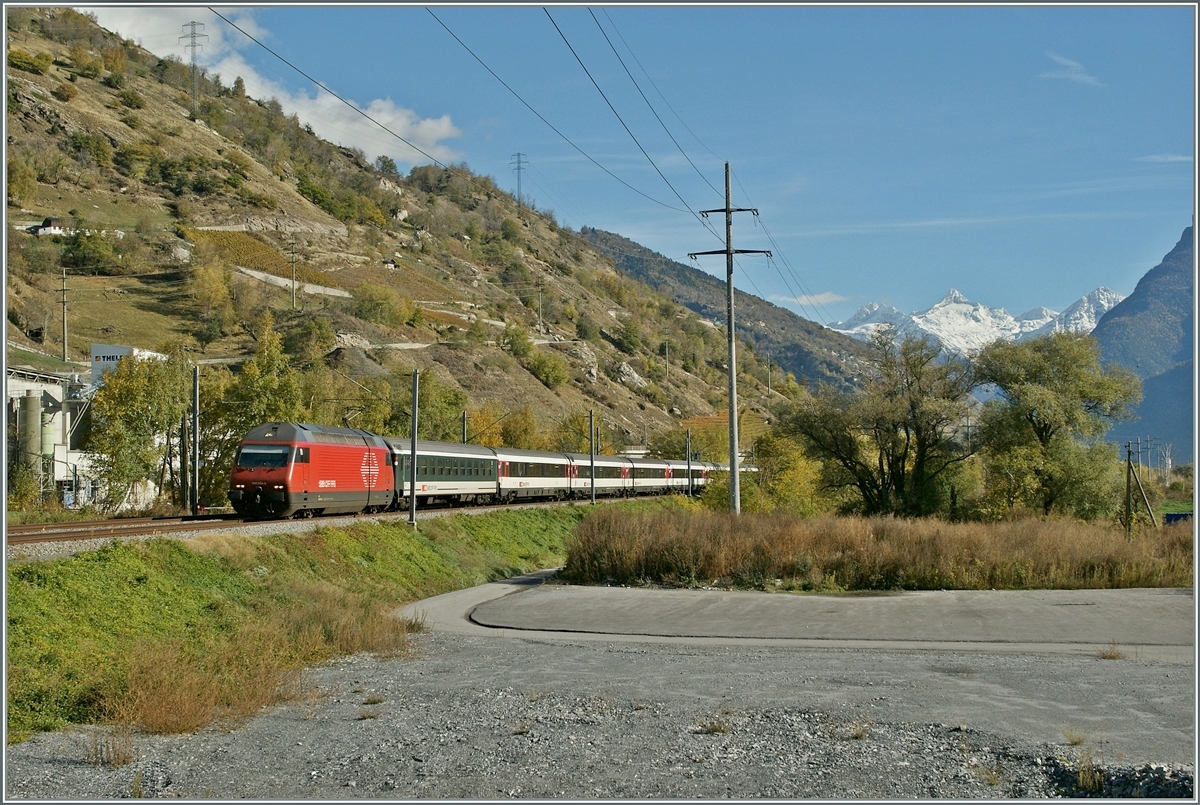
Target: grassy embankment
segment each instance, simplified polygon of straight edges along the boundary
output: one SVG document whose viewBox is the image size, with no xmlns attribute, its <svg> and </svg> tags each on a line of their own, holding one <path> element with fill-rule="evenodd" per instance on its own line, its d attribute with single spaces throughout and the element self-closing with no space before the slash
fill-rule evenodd
<svg viewBox="0 0 1200 805">
<path fill-rule="evenodd" d="M 391 654 L 403 653 L 409 625 L 387 616 L 400 603 L 562 563 L 564 540 L 586 511 L 581 507 L 462 515 L 422 521 L 416 530 L 404 524 L 361 524 L 344 529 L 320 528 L 308 534 L 258 538 L 215 535 L 184 542 L 164 539 L 118 544 L 54 561 L 10 563 L 7 569 L 8 642 L 7 651 L 9 741 L 20 741 L 32 733 L 86 723 L 113 722 L 156 732 L 185 732 L 212 722 L 236 723 L 267 705 L 306 695 L 300 685 L 300 668 L 340 655 L 363 651 Z"/>
<path fill-rule="evenodd" d="M 569 541 L 563 580 L 579 583 L 704 585 L 808 591 L 907 589 L 1063 589 L 1192 586 L 1193 540 L 1191 523 L 1156 529 L 1142 528 L 1130 540 L 1119 527 L 1066 520 L 1030 520 L 992 524 L 873 518 L 761 516 L 743 514 L 735 521 L 727 515 L 703 511 L 635 512 L 606 508 L 585 519 Z"/>
</svg>

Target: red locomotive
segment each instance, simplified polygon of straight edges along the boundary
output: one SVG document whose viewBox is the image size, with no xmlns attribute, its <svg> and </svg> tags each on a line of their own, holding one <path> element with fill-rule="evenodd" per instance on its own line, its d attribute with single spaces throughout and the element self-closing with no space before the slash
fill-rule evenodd
<svg viewBox="0 0 1200 805">
<path fill-rule="evenodd" d="M 289 423 L 268 423 L 248 432 L 240 446 L 232 469 L 229 497 L 236 512 L 245 518 L 281 518 L 322 514 L 382 511 L 394 505 L 396 498 L 392 452 L 381 437 L 364 430 Z"/>
</svg>

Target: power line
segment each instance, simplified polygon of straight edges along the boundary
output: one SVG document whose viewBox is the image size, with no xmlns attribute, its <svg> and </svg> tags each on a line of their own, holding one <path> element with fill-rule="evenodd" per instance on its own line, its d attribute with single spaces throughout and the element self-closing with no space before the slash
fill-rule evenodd
<svg viewBox="0 0 1200 805">
<path fill-rule="evenodd" d="M 711 184 L 676 140 L 640 87 L 596 17 L 593 11 L 589 7 L 589 12 L 616 57 L 652 113 L 658 121 L 671 140 L 700 177 L 719 197 L 722 193 Z M 629 44 L 625 43 L 627 48 Z"/>
<path fill-rule="evenodd" d="M 820 320 L 825 326 L 829 326 L 829 322 L 822 307 L 811 290 L 807 288 L 794 270 L 772 235 L 765 222 L 762 222 L 760 216 L 759 221 L 772 244 L 779 253 L 782 262 L 805 295 L 814 302 L 814 320 Z M 748 194 L 735 174 L 734 179 L 737 183 L 740 190 L 750 203 Z M 795 302 L 803 309 L 807 309 L 797 296 Z"/>
<path fill-rule="evenodd" d="M 632 49 L 624 39 L 619 30 L 609 15 L 606 9 L 602 9 L 606 17 L 640 68 L 651 84 L 667 106 L 698 143 L 715 158 L 722 159 L 719 155 L 715 154 L 687 125 L 665 97 L 638 59 L 636 55 Z M 720 196 L 720 191 L 715 188 L 714 189 Z"/>
<path fill-rule="evenodd" d="M 698 221 L 716 237 L 716 232 L 711 229 L 698 213 L 694 211 L 665 176 L 641 144 L 609 100 L 577 53 L 546 8 L 542 7 L 544 12 L 570 51 L 620 123 L 655 170 L 679 200 Z"/>
<path fill-rule="evenodd" d="M 487 189 L 477 184 L 472 176 L 443 163 L 372 117 L 357 106 L 334 92 L 264 44 L 230 20 L 208 6 L 208 10 L 259 46 L 320 88 L 378 127 L 445 170 L 460 175 L 476 188 L 486 193 Z"/>
<path fill-rule="evenodd" d="M 647 199 L 659 205 L 678 212 L 690 212 L 690 209 L 678 209 L 655 198 L 634 187 L 602 165 L 560 131 L 527 102 L 460 39 L 432 10 L 427 7 L 427 12 L 474 58 L 515 97 L 539 119 L 573 148 L 597 167 L 624 186 Z"/>
</svg>

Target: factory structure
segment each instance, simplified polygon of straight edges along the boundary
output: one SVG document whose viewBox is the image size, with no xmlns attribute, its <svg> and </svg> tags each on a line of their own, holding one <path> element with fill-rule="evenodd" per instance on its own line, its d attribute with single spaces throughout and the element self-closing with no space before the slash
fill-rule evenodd
<svg viewBox="0 0 1200 805">
<path fill-rule="evenodd" d="M 7 439 L 10 473 L 19 470 L 31 472 L 45 495 L 53 494 L 67 508 L 86 505 L 96 501 L 101 492 L 100 484 L 82 447 L 87 435 L 85 425 L 92 396 L 103 381 L 103 375 L 115 368 L 124 356 L 163 357 L 156 353 L 127 346 L 92 344 L 91 349 L 91 372 L 59 373 L 7 366 L 5 380 Z"/>
</svg>

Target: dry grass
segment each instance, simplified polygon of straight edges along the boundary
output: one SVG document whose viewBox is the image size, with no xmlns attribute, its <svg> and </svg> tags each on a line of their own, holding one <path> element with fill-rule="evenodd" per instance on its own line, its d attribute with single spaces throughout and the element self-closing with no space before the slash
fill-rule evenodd
<svg viewBox="0 0 1200 805">
<path fill-rule="evenodd" d="M 722 586 L 831 591 L 865 589 L 1059 589 L 1191 586 L 1192 540 L 1190 526 L 1174 526 L 1144 533 L 1131 541 L 1119 527 L 1065 520 L 1039 520 L 986 524 L 880 518 L 821 517 L 804 519 L 788 515 L 730 515 L 710 512 L 634 512 L 607 507 L 585 518 L 570 541 L 563 579 L 583 583 L 717 584 Z"/>
<path fill-rule="evenodd" d="M 1091 750 L 1085 749 L 1081 753 L 1077 771 L 1077 788 L 1090 793 L 1099 794 L 1103 792 L 1105 781 L 1105 775 L 1102 769 L 1096 767 Z"/>
<path fill-rule="evenodd" d="M 714 720 L 702 723 L 699 728 L 700 734 L 726 734 L 730 732 L 731 728 L 729 724 L 719 718 Z"/>
<path fill-rule="evenodd" d="M 84 759 L 91 764 L 117 768 L 132 764 L 135 753 L 133 730 L 129 724 L 118 723 L 107 727 L 97 727 L 89 729 L 84 741 Z"/>
<path fill-rule="evenodd" d="M 1107 647 L 1102 648 L 1097 651 L 1098 658 L 1108 660 L 1117 660 L 1124 659 L 1125 655 L 1118 647 L 1114 639 Z"/>
<path fill-rule="evenodd" d="M 133 648 L 122 691 L 109 699 L 109 710 L 119 714 L 117 721 L 153 733 L 167 734 L 188 733 L 215 722 L 235 727 L 271 705 L 294 701 L 307 703 L 309 711 L 315 711 L 316 692 L 303 687 L 301 670 L 304 665 L 338 655 L 368 652 L 394 657 L 406 651 L 409 622 L 391 617 L 386 606 L 323 582 L 298 582 L 291 587 L 294 605 L 267 618 L 242 624 L 233 635 L 218 643 L 197 648 L 180 641 L 146 641 Z M 370 696 L 363 704 L 379 704 L 383 698 Z M 365 710 L 361 718 L 374 718 L 379 714 Z"/>
<path fill-rule="evenodd" d="M 1076 732 L 1067 728 L 1063 733 L 1068 742 L 1072 746 L 1077 746 L 1081 745 L 1085 742 L 1086 738 L 1084 734 Z"/>
</svg>

